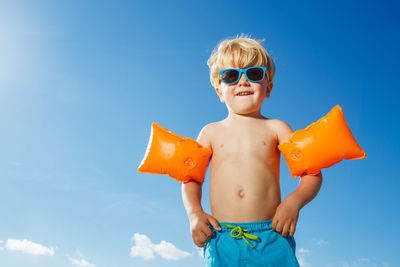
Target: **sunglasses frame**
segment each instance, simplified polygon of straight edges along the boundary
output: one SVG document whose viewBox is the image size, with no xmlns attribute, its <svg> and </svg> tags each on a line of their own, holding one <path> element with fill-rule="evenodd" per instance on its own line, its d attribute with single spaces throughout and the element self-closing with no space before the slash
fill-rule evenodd
<svg viewBox="0 0 400 267">
<path fill-rule="evenodd" d="M 267 68 L 263 66 L 251 66 L 253 67 L 243 68 L 245 69 L 232 68 L 224 69 L 218 72 L 219 76 L 219 83 L 220 85 L 221 81 L 225 83 L 226 84 L 233 84 L 237 83 L 240 79 L 242 75 L 242 73 L 244 73 L 247 80 L 251 82 L 258 82 L 262 81 L 265 77 L 267 70 Z M 238 78 L 236 81 L 228 83 L 222 80 L 222 73 L 229 70 L 235 70 L 239 72 Z M 254 68 L 261 68 L 263 71 L 263 75 L 262 79 L 256 81 L 249 79 L 249 77 L 247 75 L 247 70 L 252 69 Z M 267 75 L 268 77 L 268 74 Z"/>
</svg>

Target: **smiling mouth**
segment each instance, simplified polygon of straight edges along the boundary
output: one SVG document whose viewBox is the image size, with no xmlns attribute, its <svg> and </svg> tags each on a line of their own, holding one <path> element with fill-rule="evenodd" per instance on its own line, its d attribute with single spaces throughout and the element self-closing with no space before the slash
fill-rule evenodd
<svg viewBox="0 0 400 267">
<path fill-rule="evenodd" d="M 249 91 L 242 91 L 244 92 L 240 92 L 235 95 L 237 96 L 242 96 L 253 95 L 253 92 Z"/>
</svg>

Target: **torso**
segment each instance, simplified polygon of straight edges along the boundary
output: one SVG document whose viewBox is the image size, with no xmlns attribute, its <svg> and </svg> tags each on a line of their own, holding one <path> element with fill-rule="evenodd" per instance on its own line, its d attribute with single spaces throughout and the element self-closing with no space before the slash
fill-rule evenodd
<svg viewBox="0 0 400 267">
<path fill-rule="evenodd" d="M 281 200 L 279 179 L 280 161 L 280 153 L 277 147 L 278 143 L 276 132 L 274 130 L 272 119 L 258 119 L 241 122 L 240 126 L 226 121 L 217 122 L 213 124 L 213 132 L 211 140 L 211 144 L 213 152 L 210 169 L 210 195 L 211 213 L 219 222 L 253 222 L 272 219 Z"/>
</svg>

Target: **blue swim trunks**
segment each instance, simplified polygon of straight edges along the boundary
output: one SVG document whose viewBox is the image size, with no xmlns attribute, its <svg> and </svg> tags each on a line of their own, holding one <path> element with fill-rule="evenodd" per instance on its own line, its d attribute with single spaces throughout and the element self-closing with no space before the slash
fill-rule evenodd
<svg viewBox="0 0 400 267">
<path fill-rule="evenodd" d="M 206 243 L 203 251 L 203 255 L 205 266 L 218 267 L 222 267 L 227 266 L 232 267 L 236 266 L 261 267 L 300 267 L 295 255 L 295 250 L 296 244 L 294 238 L 288 236 L 282 237 L 280 233 L 274 231 L 271 227 L 272 220 L 247 223 L 238 223 L 220 222 L 221 231 L 216 231 L 211 225 L 210 228 L 215 231 L 210 241 Z"/>
</svg>

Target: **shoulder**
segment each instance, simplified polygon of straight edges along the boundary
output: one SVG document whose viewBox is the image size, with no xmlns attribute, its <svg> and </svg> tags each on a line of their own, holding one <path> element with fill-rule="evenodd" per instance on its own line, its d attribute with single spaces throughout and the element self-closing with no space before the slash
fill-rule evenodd
<svg viewBox="0 0 400 267">
<path fill-rule="evenodd" d="M 270 122 L 270 124 L 274 131 L 278 140 L 278 144 L 290 142 L 290 137 L 293 132 L 294 132 L 292 128 L 285 122 L 281 120 L 277 119 L 271 119 Z"/>
<path fill-rule="evenodd" d="M 205 125 L 202 129 L 201 129 L 197 138 L 197 142 L 204 147 L 207 147 L 212 149 L 212 138 L 214 135 L 216 130 L 219 126 L 219 122 L 216 122 Z"/>
</svg>

